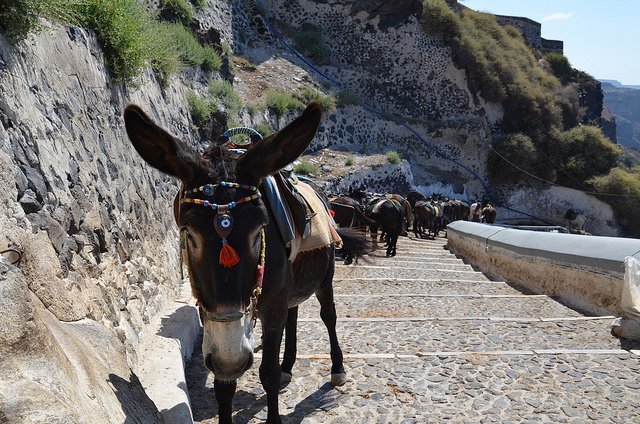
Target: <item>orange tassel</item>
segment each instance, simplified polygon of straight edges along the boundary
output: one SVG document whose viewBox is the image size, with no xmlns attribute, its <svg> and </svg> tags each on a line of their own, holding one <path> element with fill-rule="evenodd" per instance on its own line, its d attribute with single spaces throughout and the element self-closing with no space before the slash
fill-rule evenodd
<svg viewBox="0 0 640 424">
<path fill-rule="evenodd" d="M 219 258 L 219 263 L 225 267 L 228 268 L 232 267 L 239 263 L 239 257 L 235 250 L 223 239 L 223 243 Z"/>
</svg>

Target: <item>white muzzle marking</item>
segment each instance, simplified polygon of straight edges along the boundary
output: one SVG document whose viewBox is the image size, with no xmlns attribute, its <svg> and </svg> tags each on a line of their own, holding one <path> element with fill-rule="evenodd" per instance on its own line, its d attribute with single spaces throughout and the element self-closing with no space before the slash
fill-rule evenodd
<svg viewBox="0 0 640 424">
<path fill-rule="evenodd" d="M 230 322 L 219 322 L 204 320 L 204 334 L 202 346 L 203 355 L 207 366 L 219 380 L 228 381 L 236 380 L 250 367 L 253 361 L 254 340 L 253 331 L 253 321 L 250 314 L 244 314 L 241 319 Z"/>
</svg>

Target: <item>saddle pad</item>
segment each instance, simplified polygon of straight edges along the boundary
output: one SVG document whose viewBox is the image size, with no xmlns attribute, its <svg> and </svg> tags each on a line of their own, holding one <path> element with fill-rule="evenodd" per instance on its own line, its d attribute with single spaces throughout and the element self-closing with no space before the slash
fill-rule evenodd
<svg viewBox="0 0 640 424">
<path fill-rule="evenodd" d="M 311 229 L 309 235 L 300 244 L 299 252 L 304 252 L 321 248 L 334 243 L 338 246 L 342 246 L 342 240 L 335 230 L 333 221 L 323 202 L 318 196 L 311 186 L 303 182 L 299 182 L 295 185 L 298 191 L 305 199 L 316 213 L 311 219 Z"/>
</svg>

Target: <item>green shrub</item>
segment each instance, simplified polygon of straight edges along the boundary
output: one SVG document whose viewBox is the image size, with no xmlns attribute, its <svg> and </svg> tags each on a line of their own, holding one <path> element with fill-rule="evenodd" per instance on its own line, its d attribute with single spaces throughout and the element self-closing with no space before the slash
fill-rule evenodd
<svg viewBox="0 0 640 424">
<path fill-rule="evenodd" d="M 401 163 L 401 158 L 398 152 L 396 151 L 387 151 L 386 156 L 387 162 L 392 164 L 397 165 Z"/>
<path fill-rule="evenodd" d="M 254 104 L 247 104 L 245 106 L 248 113 L 253 119 L 258 112 L 258 106 Z"/>
<path fill-rule="evenodd" d="M 293 39 L 295 48 L 308 57 L 321 61 L 327 58 L 330 54 L 330 49 L 324 40 L 323 32 L 321 28 L 313 25 L 306 25 L 294 35 Z"/>
<path fill-rule="evenodd" d="M 80 2 L 76 6 L 79 14 L 80 24 L 95 31 L 104 53 L 107 65 L 116 81 L 130 81 L 139 75 L 147 63 L 155 64 L 172 63 L 171 57 L 176 51 L 164 52 L 160 49 L 153 47 L 163 43 L 157 39 L 158 32 L 155 23 L 142 5 L 137 0 L 89 0 Z M 149 57 L 152 55 L 159 55 L 156 57 Z"/>
<path fill-rule="evenodd" d="M 223 52 L 227 57 L 231 58 L 233 55 L 233 51 L 231 46 L 228 42 L 224 41 L 222 41 L 221 44 L 221 48 Z"/>
<path fill-rule="evenodd" d="M 443 34 L 448 38 L 456 36 L 461 32 L 461 23 L 459 18 L 455 12 L 449 8 L 445 2 L 440 0 L 425 0 L 424 3 L 422 19 L 423 27 L 427 33 L 434 35 L 435 34 Z"/>
<path fill-rule="evenodd" d="M 311 89 L 305 86 L 302 90 L 302 99 L 305 104 L 315 101 L 321 104 L 324 112 L 329 113 L 335 111 L 336 107 L 336 99 L 331 95 L 325 95 L 321 93 Z"/>
<path fill-rule="evenodd" d="M 204 9 L 207 5 L 207 0 L 192 0 L 192 1 L 198 10 L 199 9 Z"/>
<path fill-rule="evenodd" d="M 273 109 L 276 113 L 279 118 L 283 116 L 290 111 L 300 109 L 304 106 L 302 102 L 295 97 L 289 93 L 285 92 L 273 91 L 269 91 L 266 95 L 266 104 L 268 108 Z"/>
<path fill-rule="evenodd" d="M 503 129 L 509 133 L 523 133 L 532 137 L 535 143 L 554 127 L 560 124 L 560 112 L 555 102 L 553 91 L 559 87 L 559 81 L 540 66 L 536 58 L 517 31 L 502 26 L 497 23 L 494 16 L 465 9 L 459 14 L 452 11 L 443 0 L 424 0 L 423 28 L 430 33 L 442 33 L 452 49 L 455 64 L 466 70 L 470 87 L 474 92 L 478 92 L 487 100 L 503 104 L 504 113 Z"/>
<path fill-rule="evenodd" d="M 187 0 L 161 0 L 162 6 L 170 10 L 177 20 L 186 25 L 189 25 L 193 21 L 194 17 L 194 12 L 192 7 Z"/>
<path fill-rule="evenodd" d="M 211 110 L 207 101 L 201 98 L 193 91 L 189 91 L 187 94 L 187 99 L 189 106 L 191 115 L 195 125 L 200 126 L 209 118 L 211 114 Z"/>
<path fill-rule="evenodd" d="M 618 196 L 598 196 L 604 201 L 608 202 L 612 207 L 617 219 L 625 231 L 626 235 L 633 237 L 640 238 L 640 225 L 638 225 L 638 212 L 640 205 L 640 168 L 636 167 L 630 171 L 617 167 L 610 170 L 610 172 L 606 175 L 595 177 L 588 181 L 592 186 L 596 192 L 613 194 Z"/>
<path fill-rule="evenodd" d="M 301 175 L 317 175 L 318 171 L 317 167 L 312 163 L 305 161 L 300 161 L 300 163 L 296 164 L 294 167 L 294 172 Z"/>
<path fill-rule="evenodd" d="M 103 50 L 106 64 L 114 80 L 120 82 L 130 82 L 141 73 L 142 69 L 148 66 L 162 74 L 172 73 L 180 69 L 182 64 L 187 64 L 192 66 L 202 64 L 205 69 L 216 70 L 220 68 L 221 61 L 215 50 L 209 47 L 202 47 L 188 30 L 175 24 L 160 23 L 138 0 L 0 0 L 0 27 L 7 36 L 14 40 L 22 39 L 30 32 L 38 29 L 38 17 L 59 20 L 67 24 L 78 25 L 94 31 Z M 179 9 L 191 10 L 191 6 L 183 0 L 167 0 L 165 4 L 174 6 Z"/>
<path fill-rule="evenodd" d="M 558 177 L 558 183 L 575 187 L 574 180 L 583 182 L 593 177 L 606 174 L 609 170 L 617 165 L 622 152 L 621 148 L 608 140 L 599 128 L 591 126 L 580 126 L 567 131 L 562 134 L 561 156 L 564 158 L 563 163 L 559 164 L 559 169 L 563 172 Z M 571 179 L 566 179 L 563 175 L 569 175 Z"/>
<path fill-rule="evenodd" d="M 538 161 L 538 157 L 537 150 L 530 137 L 520 133 L 508 135 L 502 139 L 494 140 L 493 147 L 488 159 L 488 171 L 493 181 L 498 182 L 516 182 L 527 177 L 524 173 L 515 167 L 517 167 L 535 175 L 539 173 L 536 165 Z M 506 163 L 506 161 L 511 162 L 513 165 Z"/>
<path fill-rule="evenodd" d="M 237 115 L 242 107 L 242 101 L 239 95 L 236 93 L 232 84 L 225 80 L 219 80 L 215 81 L 211 81 L 208 87 L 210 95 L 216 99 L 222 104 L 229 115 Z"/>
<path fill-rule="evenodd" d="M 621 166 L 622 166 L 627 170 L 631 170 L 636 167 L 640 166 L 640 160 L 636 157 L 630 154 L 625 152 L 621 158 Z"/>
<path fill-rule="evenodd" d="M 567 78 L 570 74 L 573 69 L 568 59 L 561 53 L 553 52 L 546 54 L 544 58 L 547 62 L 551 68 L 555 76 L 561 79 Z"/>
<path fill-rule="evenodd" d="M 222 60 L 216 50 L 209 46 L 203 46 L 202 54 L 203 58 L 202 67 L 207 71 L 219 71 L 222 65 Z"/>
<path fill-rule="evenodd" d="M 348 166 L 352 166 L 354 163 L 354 157 L 351 155 L 350 155 L 346 158 L 345 165 Z"/>
<path fill-rule="evenodd" d="M 257 125 L 255 129 L 264 137 L 266 137 L 274 133 L 271 127 L 268 123 L 262 123 L 258 125 Z"/>
<path fill-rule="evenodd" d="M 161 48 L 166 49 L 175 49 L 181 62 L 190 66 L 197 66 L 202 65 L 204 69 L 211 71 L 220 69 L 222 62 L 221 58 L 215 50 L 209 46 L 202 46 L 192 32 L 179 23 L 163 23 L 159 25 L 160 30 L 166 32 L 166 41 L 162 44 Z"/>
<path fill-rule="evenodd" d="M 65 22 L 71 22 L 76 20 L 74 6 L 77 0 L 57 0 L 53 1 L 41 0 L 0 0 L 0 31 L 4 33 L 10 40 L 17 41 L 24 39 L 30 32 L 38 30 L 40 27 L 38 20 L 39 17 L 44 17 Z"/>
</svg>

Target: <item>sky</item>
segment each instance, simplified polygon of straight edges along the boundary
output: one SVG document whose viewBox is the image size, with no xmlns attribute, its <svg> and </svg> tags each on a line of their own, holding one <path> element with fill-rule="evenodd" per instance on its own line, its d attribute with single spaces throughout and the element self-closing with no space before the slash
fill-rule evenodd
<svg viewBox="0 0 640 424">
<path fill-rule="evenodd" d="M 564 41 L 564 53 L 574 68 L 584 71 L 596 78 L 617 80 L 626 85 L 640 85 L 640 0 L 459 0 L 460 3 L 474 10 L 496 14 L 527 17 L 542 24 L 542 37 L 547 39 Z"/>
</svg>

